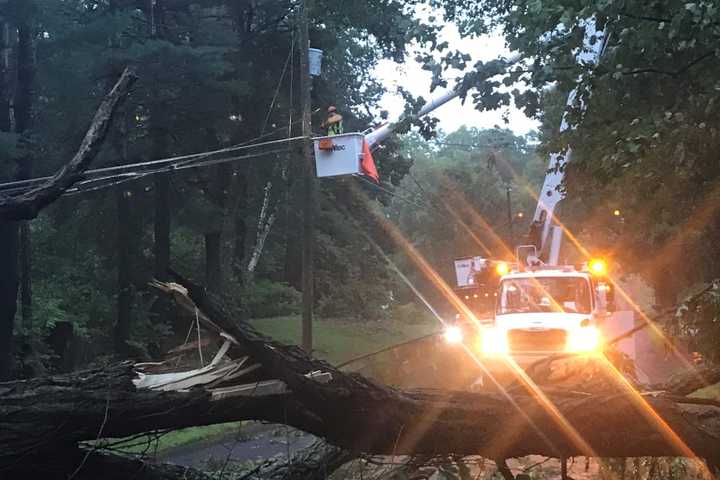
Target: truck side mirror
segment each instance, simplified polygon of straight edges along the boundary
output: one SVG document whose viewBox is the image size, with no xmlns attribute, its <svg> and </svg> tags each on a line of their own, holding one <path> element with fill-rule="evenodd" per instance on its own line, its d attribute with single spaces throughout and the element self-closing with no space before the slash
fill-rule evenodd
<svg viewBox="0 0 720 480">
<path fill-rule="evenodd" d="M 607 311 L 611 313 L 615 312 L 616 310 L 616 305 L 615 300 L 614 289 L 610 288 L 606 293 L 607 293 Z"/>
<path fill-rule="evenodd" d="M 609 284 L 604 282 L 600 282 L 597 286 L 597 290 L 598 296 L 604 304 L 605 309 L 608 313 L 612 313 L 616 311 L 615 299 L 615 295 L 613 286 Z"/>
</svg>

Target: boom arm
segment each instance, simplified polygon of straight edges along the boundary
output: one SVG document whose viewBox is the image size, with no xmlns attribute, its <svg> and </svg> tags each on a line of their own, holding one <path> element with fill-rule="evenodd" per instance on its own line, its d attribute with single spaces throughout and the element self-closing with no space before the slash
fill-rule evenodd
<svg viewBox="0 0 720 480">
<path fill-rule="evenodd" d="M 554 217 L 555 211 L 558 204 L 565 196 L 557 189 L 563 183 L 565 166 L 570 159 L 572 153 L 569 147 L 564 154 L 554 153 L 550 155 L 548 169 L 543 186 L 538 198 L 538 203 L 533 219 L 534 223 L 540 224 L 539 249 L 541 257 L 546 258 L 546 263 L 553 265 L 558 263 L 562 238 L 562 227 L 557 224 Z M 597 65 L 608 40 L 605 32 L 596 30 L 595 22 L 592 18 L 585 21 L 585 29 L 584 48 L 576 57 L 578 61 Z M 461 91 L 460 83 L 424 105 L 417 113 L 413 114 L 410 118 L 419 118 L 431 112 L 460 95 Z M 392 134 L 408 117 L 404 116 L 394 122 L 386 124 L 366 134 L 365 139 L 371 148 L 379 144 Z M 566 103 L 567 107 L 573 105 L 577 92 L 577 88 L 570 92 Z M 564 115 L 559 129 L 561 133 L 570 128 Z M 507 59 L 508 64 L 517 63 L 521 58 L 519 54 L 515 54 Z"/>
<path fill-rule="evenodd" d="M 548 171 L 538 198 L 538 204 L 533 219 L 537 223 L 542 223 L 538 248 L 542 257 L 546 259 L 546 263 L 552 265 L 558 265 L 563 232 L 563 228 L 555 221 L 555 210 L 559 202 L 564 199 L 564 195 L 558 188 L 563 182 L 566 163 L 570 161 L 572 152 L 569 146 L 564 154 L 552 153 L 549 159 Z M 604 31 L 596 31 L 594 19 L 586 20 L 584 44 L 585 49 L 577 55 L 577 61 L 597 65 L 607 42 L 607 36 Z M 569 93 L 566 103 L 566 107 L 573 105 L 578 92 L 576 87 Z M 567 110 L 562 119 L 559 131 L 564 133 L 569 127 L 566 118 Z M 583 103 L 580 108 L 586 109 Z"/>
</svg>

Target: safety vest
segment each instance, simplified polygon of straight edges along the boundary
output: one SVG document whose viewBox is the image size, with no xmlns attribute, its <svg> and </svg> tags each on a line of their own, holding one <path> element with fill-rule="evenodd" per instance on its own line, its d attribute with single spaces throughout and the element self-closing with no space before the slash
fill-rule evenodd
<svg viewBox="0 0 720 480">
<path fill-rule="evenodd" d="M 343 123 L 341 119 L 340 121 L 332 123 L 328 125 L 328 131 L 327 135 L 330 136 L 342 134 L 344 133 Z"/>
</svg>

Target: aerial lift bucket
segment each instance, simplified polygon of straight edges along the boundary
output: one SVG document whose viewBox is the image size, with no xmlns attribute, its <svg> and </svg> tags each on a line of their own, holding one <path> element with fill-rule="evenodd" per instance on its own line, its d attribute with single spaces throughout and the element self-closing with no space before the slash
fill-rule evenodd
<svg viewBox="0 0 720 480">
<path fill-rule="evenodd" d="M 317 177 L 321 178 L 344 175 L 357 174 L 361 172 L 361 163 L 363 151 L 363 143 L 365 139 L 364 135 L 360 133 L 347 133 L 338 135 L 319 137 L 314 139 L 315 158 Z"/>
</svg>

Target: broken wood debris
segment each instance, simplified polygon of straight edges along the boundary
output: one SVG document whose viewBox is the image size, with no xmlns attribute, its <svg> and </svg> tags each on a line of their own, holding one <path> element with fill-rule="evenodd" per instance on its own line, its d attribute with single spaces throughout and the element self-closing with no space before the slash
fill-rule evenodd
<svg viewBox="0 0 720 480">
<path fill-rule="evenodd" d="M 187 297 L 170 288 L 186 312 L 199 311 L 198 318 L 213 319 L 202 324 L 237 341 L 208 372 L 178 372 L 180 377 L 164 377 L 164 382 L 138 382 L 139 367 L 126 363 L 69 375 L 0 384 L 0 471 L 19 478 L 33 478 L 28 472 L 37 472 L 35 459 L 50 455 L 61 447 L 97 439 L 100 426 L 104 437 L 124 437 L 148 431 L 247 420 L 283 423 L 315 435 L 346 451 L 374 455 L 473 455 L 501 459 L 533 454 L 561 458 L 589 454 L 573 438 L 582 438 L 598 457 L 666 456 L 687 456 L 689 452 L 716 467 L 720 448 L 720 407 L 712 403 L 688 404 L 666 396 L 642 396 L 642 406 L 636 396 L 617 389 L 585 395 L 561 395 L 544 392 L 555 411 L 577 434 L 572 437 L 533 395 L 518 389 L 504 397 L 488 393 L 439 391 L 430 389 L 398 390 L 381 385 L 359 375 L 342 372 L 327 363 L 312 358 L 299 348 L 281 344 L 259 334 L 250 325 L 235 322 L 230 314 L 201 288 L 188 282 Z M 667 427 L 685 446 L 667 439 Z M 679 389 L 687 388 L 687 382 L 678 380 Z M 664 431 L 653 418 L 662 418 Z"/>
</svg>

